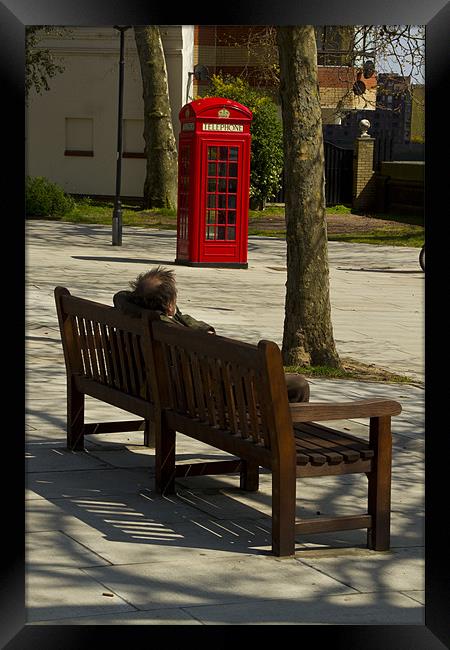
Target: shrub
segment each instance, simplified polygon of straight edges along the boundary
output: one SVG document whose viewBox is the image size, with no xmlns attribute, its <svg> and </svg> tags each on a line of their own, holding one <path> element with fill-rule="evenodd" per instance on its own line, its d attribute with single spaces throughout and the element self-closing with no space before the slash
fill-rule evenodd
<svg viewBox="0 0 450 650">
<path fill-rule="evenodd" d="M 207 96 L 222 97 L 236 101 L 244 105 L 252 111 L 253 115 L 251 126 L 252 139 L 251 143 L 250 196 L 260 209 L 264 207 L 265 202 L 277 194 L 281 186 L 281 174 L 283 167 L 283 139 L 282 124 L 278 114 L 277 106 L 271 98 L 260 91 L 250 87 L 248 83 L 239 77 L 212 75 Z"/>
<path fill-rule="evenodd" d="M 62 216 L 71 211 L 75 206 L 75 202 L 72 197 L 66 194 L 61 187 L 42 176 L 33 177 L 27 176 L 26 181 L 25 202 L 26 200 L 26 216 Z"/>
</svg>

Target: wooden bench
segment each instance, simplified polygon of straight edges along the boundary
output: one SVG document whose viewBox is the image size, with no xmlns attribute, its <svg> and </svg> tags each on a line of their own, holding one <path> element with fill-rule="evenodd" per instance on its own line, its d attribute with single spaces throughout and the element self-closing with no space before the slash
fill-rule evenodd
<svg viewBox="0 0 450 650">
<path fill-rule="evenodd" d="M 154 400 L 151 381 L 154 376 L 150 364 L 152 345 L 148 325 L 144 320 L 128 317 L 120 313 L 116 308 L 73 296 L 65 287 L 56 287 L 54 292 L 66 368 L 67 382 L 67 447 L 72 450 L 84 450 L 84 436 L 88 434 L 107 433 L 143 430 L 145 445 L 152 446 L 151 425 L 154 419 Z M 141 419 L 109 422 L 85 423 L 85 395 L 90 396 L 141 417 Z"/>
<path fill-rule="evenodd" d="M 131 430 L 128 422 L 84 424 L 83 397 L 87 394 L 144 417 L 133 427 L 155 428 L 155 486 L 159 493 L 175 493 L 175 478 L 211 474 L 240 473 L 240 488 L 251 491 L 258 490 L 259 466 L 272 472 L 272 552 L 278 556 L 289 556 L 295 553 L 295 537 L 301 534 L 367 528 L 367 547 L 377 550 L 388 550 L 390 542 L 391 439 L 391 416 L 401 413 L 401 404 L 392 400 L 377 399 L 338 403 L 313 403 L 289 404 L 280 350 L 274 342 L 262 341 L 256 346 L 163 322 L 150 313 L 139 319 L 126 317 L 113 308 L 70 296 L 68 290 L 58 287 L 55 292 L 66 363 L 68 386 L 68 447 L 81 450 L 83 433 Z M 362 473 L 368 477 L 368 497 L 366 509 L 360 515 L 296 520 L 296 484 L 298 478 L 349 474 Z M 232 460 L 176 464 L 176 435 L 177 431 L 235 456 Z M 369 440 L 365 440 L 321 425 L 325 420 L 369 418 Z"/>
</svg>

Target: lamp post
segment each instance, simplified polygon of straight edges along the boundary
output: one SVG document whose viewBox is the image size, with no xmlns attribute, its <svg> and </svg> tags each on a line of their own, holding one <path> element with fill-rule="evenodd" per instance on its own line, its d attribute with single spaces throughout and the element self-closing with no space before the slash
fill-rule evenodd
<svg viewBox="0 0 450 650">
<path fill-rule="evenodd" d="M 122 245 L 122 213 L 120 197 L 121 183 L 122 142 L 122 130 L 123 98 L 124 66 L 124 35 L 126 30 L 130 28 L 129 26 L 116 26 L 115 24 L 114 28 L 120 31 L 120 49 L 119 72 L 119 90 L 118 113 L 118 127 L 117 150 L 116 177 L 116 188 L 112 221 L 112 245 Z"/>
</svg>

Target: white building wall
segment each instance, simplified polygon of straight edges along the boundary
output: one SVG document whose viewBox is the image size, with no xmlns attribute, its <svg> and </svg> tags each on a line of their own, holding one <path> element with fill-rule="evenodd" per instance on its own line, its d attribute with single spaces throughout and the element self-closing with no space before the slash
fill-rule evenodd
<svg viewBox="0 0 450 650">
<path fill-rule="evenodd" d="M 39 95 L 31 93 L 26 114 L 26 171 L 31 176 L 44 176 L 61 185 L 66 192 L 82 194 L 115 195 L 119 74 L 119 33 L 112 28 L 89 28 L 71 28 L 71 36 L 63 39 L 50 39 L 42 44 L 61 56 L 65 71 L 50 80 L 50 90 Z M 191 41 L 194 29 L 186 26 L 162 26 L 161 30 L 166 57 L 171 105 L 175 135 L 178 140 L 179 125 L 178 114 L 185 100 L 187 72 L 193 68 Z M 132 28 L 125 33 L 124 93 L 123 97 L 124 151 L 143 152 L 143 107 L 141 74 Z M 122 162 L 121 196 L 142 196 L 146 163 L 144 158 L 125 158 Z M 66 149 L 76 147 L 77 137 L 81 148 L 85 150 L 91 140 L 93 156 L 65 155 Z M 184 52 L 185 41 L 188 45 Z"/>
</svg>

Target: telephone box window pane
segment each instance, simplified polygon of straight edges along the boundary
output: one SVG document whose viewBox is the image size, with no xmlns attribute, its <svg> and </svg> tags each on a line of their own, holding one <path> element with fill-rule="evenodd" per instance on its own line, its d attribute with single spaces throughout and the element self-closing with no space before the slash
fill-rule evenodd
<svg viewBox="0 0 450 650">
<path fill-rule="evenodd" d="M 214 223 L 215 223 L 216 219 L 216 212 L 213 210 L 208 210 L 207 217 L 207 221 L 209 224 Z"/>
<path fill-rule="evenodd" d="M 208 207 L 211 208 L 217 207 L 216 206 L 216 195 L 212 194 L 208 195 Z"/>
<path fill-rule="evenodd" d="M 219 226 L 217 229 L 217 239 L 220 240 L 225 240 L 225 232 L 226 228 L 223 226 Z"/>
<path fill-rule="evenodd" d="M 237 190 L 237 180 L 235 179 L 232 179 L 228 180 L 228 191 L 231 192 L 236 192 Z"/>
<path fill-rule="evenodd" d="M 221 192 L 226 192 L 226 179 L 222 178 L 224 179 L 219 179 L 218 186 L 218 191 Z"/>
<path fill-rule="evenodd" d="M 218 168 L 219 166 L 218 176 L 220 177 L 224 177 L 228 174 L 226 174 L 227 168 L 227 164 L 225 163 L 219 163 Z"/>
<path fill-rule="evenodd" d="M 227 232 L 227 239 L 230 240 L 235 240 L 236 238 L 236 231 L 235 227 L 228 227 Z"/>
<path fill-rule="evenodd" d="M 231 209 L 236 209 L 236 196 L 234 195 L 229 195 L 228 198 L 228 208 Z"/>
<path fill-rule="evenodd" d="M 226 222 L 226 211 L 224 210 L 219 210 L 218 213 L 218 223 L 221 224 L 225 224 Z"/>
<path fill-rule="evenodd" d="M 228 223 L 231 224 L 235 224 L 236 222 L 236 212 L 234 211 L 228 211 Z"/>
<path fill-rule="evenodd" d="M 211 160 L 217 160 L 217 147 L 208 147 L 208 159 Z"/>
<path fill-rule="evenodd" d="M 238 148 L 236 147 L 230 147 L 230 160 L 237 161 L 238 157 Z"/>
<path fill-rule="evenodd" d="M 207 231 L 206 238 L 209 240 L 214 240 L 215 238 L 215 230 L 214 226 L 209 226 L 211 227 L 207 227 Z"/>
<path fill-rule="evenodd" d="M 216 176 L 217 172 L 217 167 L 215 163 L 209 163 L 208 166 L 208 176 Z"/>
<path fill-rule="evenodd" d="M 230 163 L 229 166 L 229 174 L 227 174 L 231 177 L 237 177 L 237 164 L 235 163 Z"/>
<path fill-rule="evenodd" d="M 224 194 L 219 194 L 218 197 L 218 207 L 221 208 L 226 208 L 226 195 Z"/>
<path fill-rule="evenodd" d="M 220 147 L 219 158 L 221 160 L 227 160 L 228 156 L 228 148 L 226 147 Z"/>
<path fill-rule="evenodd" d="M 208 179 L 208 192 L 216 192 L 216 179 L 212 178 L 214 179 Z"/>
</svg>

